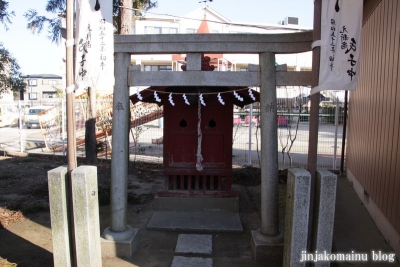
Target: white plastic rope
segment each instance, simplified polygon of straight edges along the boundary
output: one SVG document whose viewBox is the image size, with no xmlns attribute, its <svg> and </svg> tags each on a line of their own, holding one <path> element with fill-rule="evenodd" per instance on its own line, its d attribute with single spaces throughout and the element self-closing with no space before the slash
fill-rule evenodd
<svg viewBox="0 0 400 267">
<path fill-rule="evenodd" d="M 74 92 L 76 87 L 75 88 L 75 84 L 71 85 L 67 87 L 66 88 L 66 94 L 68 94 Z"/>
<path fill-rule="evenodd" d="M 66 47 L 73 46 L 75 44 L 75 40 L 73 39 L 68 39 L 70 40 L 66 40 L 65 45 Z"/>
<path fill-rule="evenodd" d="M 198 123 L 197 127 L 198 135 L 198 141 L 197 152 L 196 156 L 197 156 L 196 168 L 198 171 L 202 171 L 203 170 L 203 166 L 202 164 L 203 158 L 201 154 L 202 135 L 201 128 L 201 100 L 199 96 L 198 105 Z"/>
<path fill-rule="evenodd" d="M 312 45 L 312 49 L 318 46 L 322 46 L 322 41 L 321 40 L 317 40 L 313 42 Z"/>
</svg>

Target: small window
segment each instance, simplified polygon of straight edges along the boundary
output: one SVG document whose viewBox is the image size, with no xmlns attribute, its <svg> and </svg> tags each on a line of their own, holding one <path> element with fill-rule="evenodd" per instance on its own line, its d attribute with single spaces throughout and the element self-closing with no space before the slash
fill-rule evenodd
<svg viewBox="0 0 400 267">
<path fill-rule="evenodd" d="M 172 34 L 177 34 L 178 32 L 178 28 L 170 28 L 169 33 Z"/>
<path fill-rule="evenodd" d="M 59 81 L 57 80 L 43 80 L 43 84 L 46 85 L 55 85 L 59 84 Z"/>
<path fill-rule="evenodd" d="M 145 34 L 160 34 L 162 33 L 162 29 L 161 27 L 145 26 Z"/>
<path fill-rule="evenodd" d="M 191 34 L 192 34 L 196 33 L 196 29 L 192 28 L 187 28 L 186 31 L 186 33 Z"/>
<path fill-rule="evenodd" d="M 160 27 L 154 27 L 154 29 L 153 33 L 156 34 L 161 34 L 162 32 L 162 28 Z"/>
<path fill-rule="evenodd" d="M 38 98 L 37 97 L 37 93 L 29 93 L 29 99 L 32 100 L 37 100 Z"/>
<path fill-rule="evenodd" d="M 172 71 L 172 66 L 168 65 L 166 66 L 159 66 L 159 71 Z"/>
<path fill-rule="evenodd" d="M 28 82 L 29 86 L 37 86 L 37 79 L 28 79 Z"/>
<path fill-rule="evenodd" d="M 172 71 L 172 66 L 170 65 L 145 65 L 144 67 L 144 71 Z"/>
<path fill-rule="evenodd" d="M 248 71 L 248 68 L 240 68 L 240 71 Z"/>
<path fill-rule="evenodd" d="M 42 97 L 45 98 L 56 98 L 56 92 L 50 91 L 51 92 L 47 91 L 48 92 L 44 91 L 42 94 Z"/>
</svg>

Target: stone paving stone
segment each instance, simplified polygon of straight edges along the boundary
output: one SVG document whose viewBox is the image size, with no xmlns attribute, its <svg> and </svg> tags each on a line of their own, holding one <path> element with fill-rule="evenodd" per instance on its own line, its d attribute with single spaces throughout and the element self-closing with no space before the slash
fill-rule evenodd
<svg viewBox="0 0 400 267">
<path fill-rule="evenodd" d="M 209 255 L 213 254 L 212 253 L 212 235 L 208 235 L 188 234 L 180 234 L 178 237 L 177 245 L 175 251 L 175 253 L 200 254 Z"/>
<path fill-rule="evenodd" d="M 191 257 L 175 256 L 174 256 L 171 266 L 172 267 L 212 267 L 213 262 L 212 258 Z"/>
</svg>

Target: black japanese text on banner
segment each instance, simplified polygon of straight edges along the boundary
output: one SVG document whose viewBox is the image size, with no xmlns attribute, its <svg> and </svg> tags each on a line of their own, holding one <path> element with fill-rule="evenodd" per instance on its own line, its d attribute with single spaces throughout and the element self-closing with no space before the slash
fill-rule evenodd
<svg viewBox="0 0 400 267">
<path fill-rule="evenodd" d="M 112 11 L 112 5 L 113 1 L 107 0 L 76 0 L 76 38 L 75 81 L 79 90 L 89 86 L 93 86 L 101 90 L 112 90 L 114 83 L 114 61 L 113 57 L 114 49 L 113 34 Z"/>
<path fill-rule="evenodd" d="M 323 0 L 321 14 L 321 39 L 312 45 L 321 46 L 319 81 L 319 85 L 311 89 L 311 94 L 326 90 L 356 90 L 360 64 L 361 35 L 363 6 L 363 0 Z"/>
</svg>

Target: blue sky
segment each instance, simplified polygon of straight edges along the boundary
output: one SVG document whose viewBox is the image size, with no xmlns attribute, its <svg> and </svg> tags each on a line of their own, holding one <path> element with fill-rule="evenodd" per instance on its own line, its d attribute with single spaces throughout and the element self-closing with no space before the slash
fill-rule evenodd
<svg viewBox="0 0 400 267">
<path fill-rule="evenodd" d="M 0 24 L 0 40 L 4 45 L 13 55 L 17 60 L 21 68 L 22 74 L 51 74 L 62 75 L 62 68 L 64 53 L 59 45 L 51 43 L 47 36 L 47 29 L 44 29 L 41 34 L 32 34 L 26 27 L 27 22 L 23 15 L 29 8 L 33 8 L 39 11 L 39 14 L 46 14 L 44 10 L 47 0 L 37 0 L 33 1 L 23 0 L 9 0 L 9 11 L 15 11 L 16 15 L 13 19 L 8 31 Z M 213 0 L 213 2 L 207 4 L 219 13 L 234 22 L 254 22 L 274 24 L 288 16 L 299 17 L 299 25 L 311 28 L 313 21 L 313 0 L 250 0 L 246 1 L 240 0 Z M 158 7 L 149 11 L 157 13 L 182 16 L 203 5 L 199 0 L 158 0 Z"/>
</svg>

